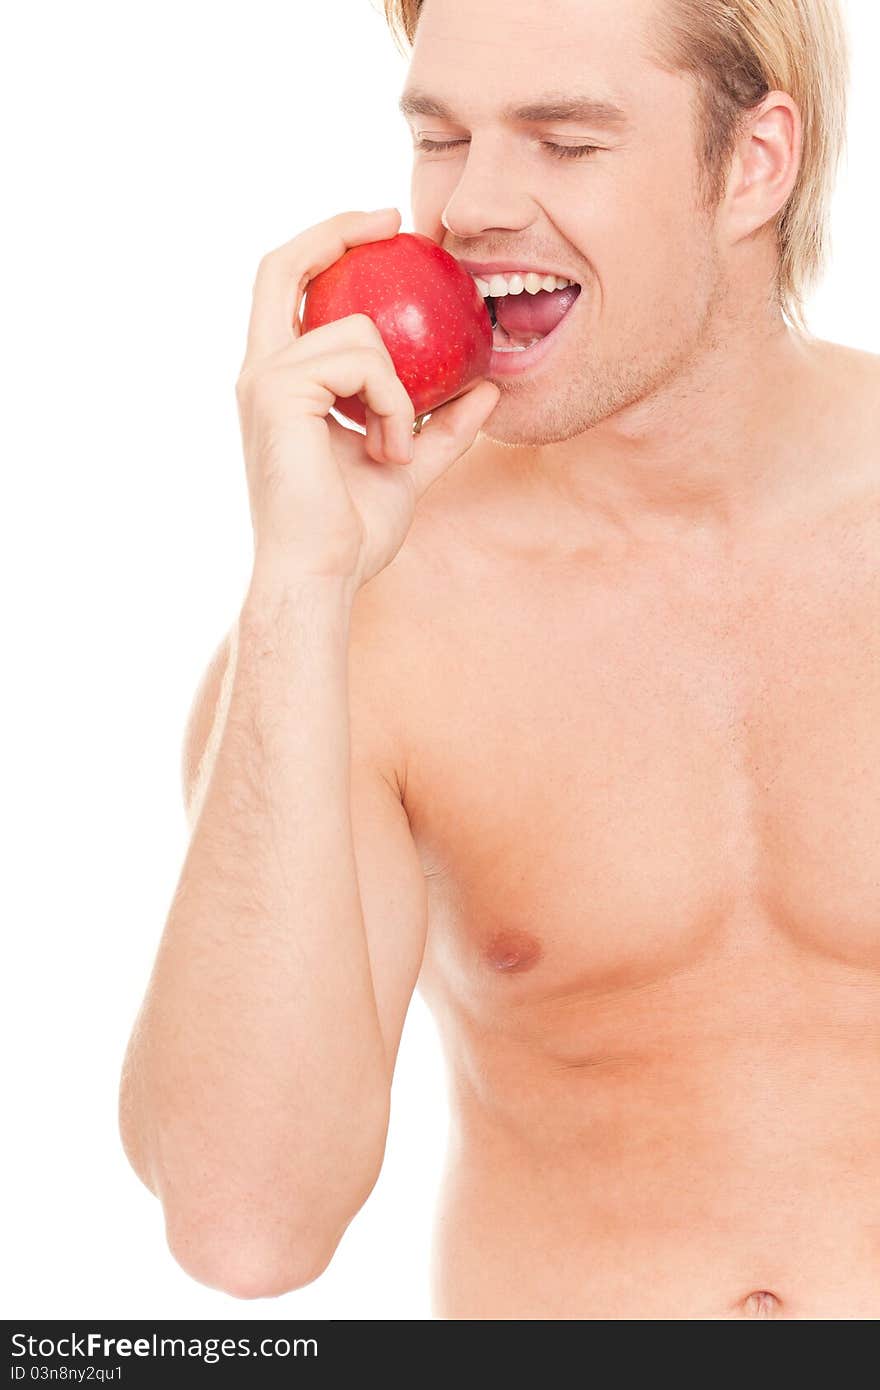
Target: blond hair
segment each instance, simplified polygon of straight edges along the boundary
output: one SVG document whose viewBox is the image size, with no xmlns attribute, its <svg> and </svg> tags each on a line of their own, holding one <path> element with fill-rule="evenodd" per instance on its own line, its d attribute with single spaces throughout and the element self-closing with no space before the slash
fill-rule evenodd
<svg viewBox="0 0 880 1390">
<path fill-rule="evenodd" d="M 730 162 L 746 120 L 769 92 L 779 90 L 789 94 L 799 109 L 803 127 L 801 161 L 793 190 L 773 219 L 779 255 L 774 290 L 780 310 L 799 333 L 808 335 L 804 302 L 826 269 L 831 243 L 831 204 L 839 163 L 845 149 L 850 53 L 849 42 L 839 0 L 663 0 L 650 40 L 652 59 L 666 71 L 691 73 L 694 80 L 701 197 L 707 212 L 716 207 L 725 189 Z M 382 0 L 386 20 L 403 57 L 413 45 L 423 0 Z"/>
</svg>

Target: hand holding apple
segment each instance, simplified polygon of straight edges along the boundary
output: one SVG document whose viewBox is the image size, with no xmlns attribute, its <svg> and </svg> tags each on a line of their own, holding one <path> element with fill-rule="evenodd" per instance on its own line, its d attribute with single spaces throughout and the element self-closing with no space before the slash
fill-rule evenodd
<svg viewBox="0 0 880 1390">
<path fill-rule="evenodd" d="M 396 208 L 372 213 L 347 212 L 318 223 L 263 257 L 256 275 L 246 349 L 236 388 L 254 535 L 254 572 L 259 572 L 261 592 L 275 593 L 319 578 L 341 583 L 352 594 L 395 557 L 409 530 L 417 502 L 427 488 L 468 449 L 500 396 L 496 385 L 482 380 L 436 409 L 427 430 L 413 437 L 414 407 L 376 323 L 365 313 L 353 312 L 303 333 L 297 310 L 306 288 L 354 248 L 395 236 L 400 219 Z M 341 424 L 329 412 L 341 400 L 355 400 L 366 408 L 366 436 Z M 445 391 L 453 379 L 437 369 Z"/>
</svg>

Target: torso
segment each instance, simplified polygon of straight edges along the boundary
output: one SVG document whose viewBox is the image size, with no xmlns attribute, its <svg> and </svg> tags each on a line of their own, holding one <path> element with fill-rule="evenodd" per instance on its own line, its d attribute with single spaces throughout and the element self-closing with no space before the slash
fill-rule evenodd
<svg viewBox="0 0 880 1390">
<path fill-rule="evenodd" d="M 436 1238 L 436 1312 L 454 1318 L 880 1317 L 880 449 L 867 482 L 785 529 L 765 528 L 728 551 L 609 552 L 601 546 L 563 557 L 508 555 L 474 542 L 466 458 L 426 495 L 409 541 L 384 581 L 406 610 L 396 707 L 405 710 L 405 804 L 428 884 L 430 931 L 419 985 L 438 1021 L 452 1077 L 453 1131 Z"/>
</svg>

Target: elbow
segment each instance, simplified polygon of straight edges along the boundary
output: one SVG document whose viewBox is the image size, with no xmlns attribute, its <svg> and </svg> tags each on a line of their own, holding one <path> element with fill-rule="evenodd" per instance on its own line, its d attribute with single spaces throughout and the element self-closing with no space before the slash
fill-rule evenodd
<svg viewBox="0 0 880 1390">
<path fill-rule="evenodd" d="M 199 1283 L 241 1299 L 276 1298 L 311 1284 L 326 1270 L 348 1225 L 364 1204 L 378 1179 L 384 1155 L 387 1111 L 384 1125 L 357 1127 L 358 1143 L 349 1147 L 332 1171 L 325 1167 L 316 1173 L 292 1175 L 289 1164 L 271 1163 L 252 1174 L 246 1190 L 231 1182 L 229 1172 L 213 1181 L 202 1171 L 197 1177 L 190 1166 L 185 1182 L 168 1182 L 164 1172 L 156 1183 L 165 1218 L 165 1236 L 171 1254 L 182 1270 Z"/>
<path fill-rule="evenodd" d="M 311 1203 L 300 1198 L 279 1210 L 276 1193 L 270 1205 L 258 1203 L 246 1210 L 233 1201 L 196 1213 L 192 1206 L 166 1213 L 166 1239 L 170 1252 L 183 1271 L 198 1282 L 241 1299 L 276 1298 L 314 1282 L 327 1269 L 347 1227 L 363 1205 L 378 1176 L 377 1168 L 353 1191 L 350 1187 L 344 1196 L 323 1191 Z"/>
<path fill-rule="evenodd" d="M 127 1055 L 119 1087 L 117 1107 L 117 1130 L 123 1151 L 130 1165 L 139 1179 L 149 1191 L 156 1195 L 157 1189 L 139 1119 L 131 1065 Z"/>
<path fill-rule="evenodd" d="M 168 1228 L 166 1234 L 171 1254 L 183 1271 L 198 1282 L 236 1298 L 246 1300 L 276 1298 L 312 1283 L 327 1269 L 342 1233 L 334 1239 L 319 1237 L 313 1232 L 285 1232 L 284 1238 L 260 1238 L 250 1231 L 236 1235 L 219 1226 L 208 1232 L 199 1234 Z"/>
</svg>

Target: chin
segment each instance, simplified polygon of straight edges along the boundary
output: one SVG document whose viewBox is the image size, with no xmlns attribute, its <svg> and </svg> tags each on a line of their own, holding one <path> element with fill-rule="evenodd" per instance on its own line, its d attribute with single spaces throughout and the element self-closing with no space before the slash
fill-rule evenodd
<svg viewBox="0 0 880 1390">
<path fill-rule="evenodd" d="M 537 407 L 534 400 L 505 389 L 506 383 L 501 384 L 502 393 L 497 405 L 479 433 L 501 447 L 517 448 L 538 447 L 565 442 L 587 432 L 614 410 L 602 409 L 602 400 L 590 392 L 583 383 L 571 390 L 544 397 L 542 404 Z"/>
</svg>

